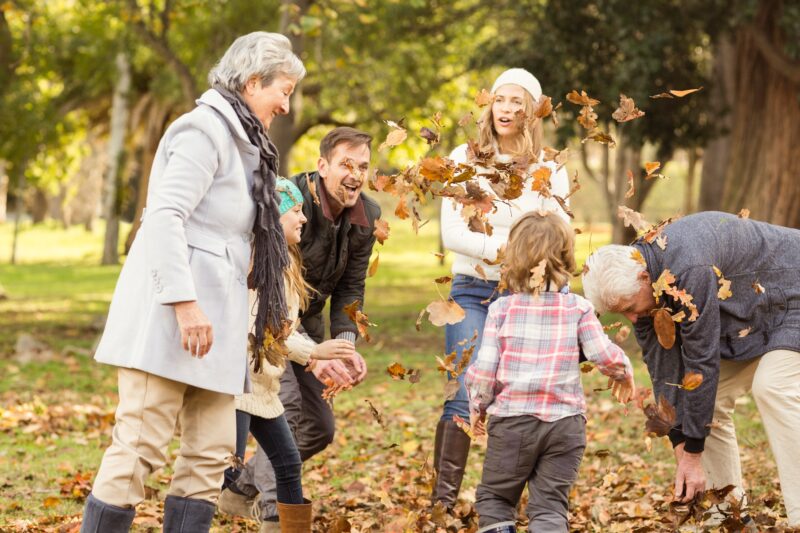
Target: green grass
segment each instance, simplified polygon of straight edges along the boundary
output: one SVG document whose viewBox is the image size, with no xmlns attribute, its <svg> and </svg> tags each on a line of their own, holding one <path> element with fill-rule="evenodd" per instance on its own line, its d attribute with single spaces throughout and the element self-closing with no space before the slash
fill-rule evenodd
<svg viewBox="0 0 800 533">
<path fill-rule="evenodd" d="M 50 226 L 26 228 L 19 243 L 19 265 L 0 264 L 0 281 L 9 298 L 0 301 L 0 449 L 0 531 L 19 520 L 41 521 L 48 515 L 55 524 L 69 523 L 82 508 L 82 500 L 60 492 L 78 474 L 92 476 L 110 439 L 111 414 L 116 403 L 115 369 L 94 363 L 87 354 L 99 336 L 120 267 L 98 266 L 103 234 L 75 229 L 64 232 Z M 377 327 L 372 328 L 373 344 L 360 346 L 371 370 L 365 383 L 336 397 L 338 432 L 333 446 L 305 466 L 306 487 L 312 497 L 336 515 L 348 488 L 357 480 L 375 490 L 427 493 L 425 487 L 410 488 L 416 481 L 403 481 L 404 471 L 417 471 L 431 452 L 434 426 L 441 413 L 444 379 L 436 370 L 435 357 L 444 350 L 444 331 L 425 321 L 419 333 L 413 327 L 420 310 L 440 295 L 447 296 L 448 286 L 437 287 L 432 279 L 450 272 L 432 253 L 438 251 L 438 226 L 434 220 L 414 236 L 407 221 L 391 220 L 391 238 L 380 249 L 380 265 L 376 276 L 367 280 L 366 311 Z M 575 496 L 577 508 L 582 509 L 581 494 L 592 495 L 607 474 L 622 468 L 643 497 L 659 490 L 669 493 L 671 451 L 660 441 L 654 441 L 650 452 L 645 448 L 642 413 L 632 411 L 627 415 L 610 401 L 608 392 L 592 392 L 606 385 L 603 377 L 592 371 L 584 380 L 587 395 L 590 439 Z M 764 450 L 768 447 L 752 400 L 747 400 L 736 415 L 746 471 L 757 495 L 774 489 L 774 468 Z M 14 359 L 14 344 L 21 333 L 30 334 L 50 347 L 52 355 L 24 364 Z M 585 227 L 577 239 L 577 260 L 580 267 L 590 250 L 608 241 L 608 226 Z M 393 362 L 422 370 L 420 383 L 390 380 L 385 370 Z M 467 473 L 463 493 L 469 500 L 479 479 L 482 450 L 478 449 Z M 638 385 L 650 385 L 632 336 L 623 344 L 634 362 Z M 171 472 L 168 468 L 153 475 L 150 485 L 163 492 Z M 385 419 L 385 430 L 372 418 L 365 400 L 371 401 Z M 241 530 L 247 523 L 218 522 L 218 531 Z M 0 225 L 0 248 L 5 248 L 11 225 Z M 364 504 L 371 514 L 382 508 L 371 495 Z M 642 467 L 630 468 L 631 456 L 644 463 Z M 606 316 L 602 321 L 611 323 L 620 317 Z M 577 277 L 571 288 L 581 290 Z M 347 512 L 359 513 L 357 505 Z"/>
</svg>

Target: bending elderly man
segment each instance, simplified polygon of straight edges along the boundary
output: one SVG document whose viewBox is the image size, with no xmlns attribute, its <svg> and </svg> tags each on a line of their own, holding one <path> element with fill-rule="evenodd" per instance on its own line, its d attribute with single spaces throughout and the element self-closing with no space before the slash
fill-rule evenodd
<svg viewBox="0 0 800 533">
<path fill-rule="evenodd" d="M 660 243 L 639 238 L 632 246 L 611 245 L 599 248 L 587 261 L 588 271 L 583 274 L 584 291 L 598 311 L 620 312 L 632 321 L 652 381 L 656 399 L 662 395 L 676 408 L 677 420 L 669 434 L 677 461 L 675 495 L 686 502 L 703 489 L 734 484 L 739 495 L 743 494 L 740 459 L 732 415 L 736 398 L 752 391 L 777 464 L 783 496 L 790 526 L 800 526 L 800 464 L 794 454 L 800 434 L 800 231 L 717 212 L 707 212 L 684 217 L 664 227 Z M 675 344 L 666 349 L 657 338 L 652 314 L 663 306 L 673 315 L 683 310 L 686 318 L 677 323 Z M 702 385 L 693 390 L 681 390 L 666 383 L 679 383 L 688 371 L 703 375 Z"/>
</svg>

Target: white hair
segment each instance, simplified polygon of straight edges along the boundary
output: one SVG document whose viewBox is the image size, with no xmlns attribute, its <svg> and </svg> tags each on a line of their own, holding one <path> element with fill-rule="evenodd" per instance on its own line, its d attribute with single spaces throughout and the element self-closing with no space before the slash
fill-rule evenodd
<svg viewBox="0 0 800 533">
<path fill-rule="evenodd" d="M 258 31 L 250 33 L 237 38 L 214 67 L 209 71 L 208 80 L 210 87 L 219 84 L 231 92 L 241 93 L 249 80 L 256 76 L 264 86 L 271 84 L 277 76 L 284 75 L 299 82 L 305 75 L 306 70 L 302 62 L 293 52 L 289 39 L 281 34 Z"/>
<path fill-rule="evenodd" d="M 603 313 L 616 306 L 621 300 L 634 297 L 640 289 L 639 274 L 645 270 L 645 266 L 633 259 L 632 255 L 637 249 L 631 246 L 615 245 L 608 245 L 599 248 L 587 258 L 586 263 L 588 270 L 582 276 L 584 296 L 591 301 L 597 312 Z"/>
</svg>

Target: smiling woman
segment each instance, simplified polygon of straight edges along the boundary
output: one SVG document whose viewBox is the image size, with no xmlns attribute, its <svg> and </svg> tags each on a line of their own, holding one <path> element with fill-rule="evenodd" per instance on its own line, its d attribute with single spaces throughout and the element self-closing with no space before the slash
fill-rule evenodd
<svg viewBox="0 0 800 533">
<path fill-rule="evenodd" d="M 159 144 L 149 179 L 146 213 L 121 273 L 112 300 L 107 323 L 95 356 L 97 361 L 118 367 L 119 402 L 112 443 L 106 452 L 86 504 L 81 532 L 128 532 L 134 518 L 136 505 L 144 499 L 146 476 L 166 463 L 166 450 L 178 421 L 181 427 L 181 445 L 170 489 L 164 504 L 164 532 L 208 532 L 213 516 L 225 462 L 235 445 L 234 394 L 241 394 L 246 386 L 247 365 L 248 283 L 260 296 L 255 323 L 256 346 L 261 346 L 265 328 L 277 333 L 288 313 L 282 275 L 289 259 L 275 194 L 278 154 L 266 131 L 275 116 L 289 111 L 289 96 L 306 71 L 285 36 L 257 31 L 236 39 L 209 75 L 210 88 L 197 100 L 197 107 L 171 124 Z"/>
</svg>

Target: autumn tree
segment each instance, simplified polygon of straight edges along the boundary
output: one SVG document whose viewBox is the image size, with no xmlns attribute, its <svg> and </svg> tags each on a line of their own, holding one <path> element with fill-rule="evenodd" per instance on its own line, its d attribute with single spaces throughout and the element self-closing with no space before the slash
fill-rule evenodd
<svg viewBox="0 0 800 533">
<path fill-rule="evenodd" d="M 727 16 L 718 22 L 720 30 L 714 40 L 717 87 L 715 98 L 725 128 L 707 149 L 703 172 L 701 206 L 705 209 L 721 208 L 726 211 L 737 212 L 743 208 L 749 208 L 754 218 L 792 227 L 800 227 L 800 212 L 796 207 L 800 199 L 800 183 L 796 175 L 797 162 L 800 158 L 800 148 L 797 142 L 800 130 L 800 5 L 782 0 L 752 0 L 731 3 Z"/>
</svg>

